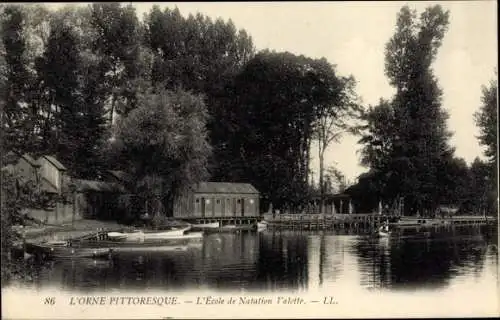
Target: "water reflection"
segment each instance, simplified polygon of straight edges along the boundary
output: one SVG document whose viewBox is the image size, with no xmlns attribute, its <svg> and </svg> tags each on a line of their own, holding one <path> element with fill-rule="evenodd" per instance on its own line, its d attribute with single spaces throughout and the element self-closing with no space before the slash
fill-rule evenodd
<svg viewBox="0 0 500 320">
<path fill-rule="evenodd" d="M 109 261 L 79 260 L 55 261 L 43 266 L 35 266 L 35 279 L 28 285 L 38 288 L 53 286 L 64 290 L 102 291 L 158 289 L 166 291 L 190 290 L 198 288 L 222 291 L 227 290 L 264 291 L 308 291 L 329 288 L 346 288 L 395 290 L 442 289 L 451 286 L 451 282 L 480 281 L 482 277 L 497 277 L 496 272 L 498 265 L 497 240 L 496 232 L 482 228 L 450 228 L 446 230 L 434 230 L 429 237 L 407 237 L 380 239 L 361 234 L 341 234 L 333 232 L 318 233 L 285 231 L 277 232 L 226 234 L 215 234 L 207 236 L 202 243 L 179 250 L 160 252 L 139 252 L 119 254 Z"/>
</svg>

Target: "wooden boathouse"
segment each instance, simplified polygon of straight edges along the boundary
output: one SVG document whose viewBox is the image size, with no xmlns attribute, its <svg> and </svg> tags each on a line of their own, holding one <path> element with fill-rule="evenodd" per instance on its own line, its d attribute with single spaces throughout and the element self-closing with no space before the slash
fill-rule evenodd
<svg viewBox="0 0 500 320">
<path fill-rule="evenodd" d="M 214 182 L 200 182 L 193 186 L 181 196 L 175 199 L 173 209 L 173 218 L 180 219 L 195 223 L 202 223 L 221 222 L 221 224 L 253 224 L 259 217 L 259 199 L 260 195 L 257 189 L 253 185 L 246 183 Z"/>
</svg>

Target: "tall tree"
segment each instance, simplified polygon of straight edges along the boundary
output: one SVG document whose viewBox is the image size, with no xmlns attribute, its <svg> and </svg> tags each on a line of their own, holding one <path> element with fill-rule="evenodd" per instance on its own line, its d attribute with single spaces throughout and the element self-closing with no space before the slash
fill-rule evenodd
<svg viewBox="0 0 500 320">
<path fill-rule="evenodd" d="M 479 141 L 485 148 L 485 154 L 488 159 L 487 171 L 481 176 L 475 173 L 474 177 L 482 177 L 475 180 L 477 185 L 485 185 L 487 189 L 481 199 L 483 199 L 482 207 L 489 212 L 494 212 L 498 202 L 498 115 L 498 99 L 497 94 L 498 88 L 498 84 L 497 80 L 493 80 L 488 87 L 484 86 L 482 89 L 482 104 L 479 111 L 475 112 L 475 117 L 476 123 L 480 130 Z M 482 170 L 477 170 L 473 172 L 479 172 Z M 480 167 L 478 163 L 476 167 Z M 483 184 L 479 183 L 483 180 Z"/>
<path fill-rule="evenodd" d="M 386 73 L 390 82 L 396 89 L 396 94 L 392 100 L 370 110 L 365 116 L 368 124 L 361 140 L 365 145 L 363 152 L 365 163 L 382 172 L 386 183 L 383 192 L 387 198 L 393 199 L 404 195 L 407 213 L 425 212 L 432 211 L 444 198 L 442 191 L 444 187 L 438 177 L 438 172 L 444 168 L 450 160 L 454 151 L 448 144 L 450 134 L 446 127 L 447 114 L 441 107 L 441 98 L 442 94 L 432 70 L 432 65 L 448 26 L 449 14 L 438 5 L 427 8 L 417 20 L 417 14 L 406 6 L 402 8 L 398 15 L 395 34 L 388 43 L 386 49 Z M 386 130 L 382 127 L 389 123 L 376 123 L 382 119 L 393 119 Z"/>
<path fill-rule="evenodd" d="M 133 5 L 123 6 L 119 3 L 97 3 L 90 6 L 90 23 L 93 31 L 92 44 L 92 51 L 98 55 L 101 59 L 98 66 L 104 76 L 102 83 L 105 87 L 109 101 L 108 113 L 110 126 L 114 123 L 114 114 L 125 114 L 136 106 L 137 82 L 141 72 L 139 66 L 140 50 L 142 31 Z"/>
<path fill-rule="evenodd" d="M 361 110 L 359 106 L 355 92 L 355 79 L 351 76 L 328 81 L 332 84 L 337 85 L 328 88 L 326 98 L 323 104 L 319 102 L 316 106 L 316 120 L 313 125 L 314 127 L 314 138 L 318 141 L 319 164 L 319 183 L 321 203 L 321 212 L 323 212 L 324 205 L 325 183 L 324 184 L 325 168 L 324 158 L 327 148 L 334 142 L 338 142 L 342 135 L 349 132 L 356 133 L 355 126 L 349 122 L 358 117 Z M 320 82 L 326 80 L 319 77 Z M 333 69 L 333 67 L 328 68 Z"/>
<path fill-rule="evenodd" d="M 9 5 L 2 8 L 1 17 L 2 52 L 1 53 L 1 94 L 0 102 L 2 107 L 2 134 L 6 149 L 16 149 L 24 152 L 33 142 L 33 129 L 32 125 L 33 115 L 29 106 L 29 93 L 32 77 L 27 68 L 26 54 L 27 50 L 26 41 L 26 31 L 24 27 L 26 20 L 26 15 L 21 6 L 15 5 Z"/>
<path fill-rule="evenodd" d="M 231 83 L 244 66 L 253 56 L 255 51 L 252 40 L 245 30 L 237 30 L 232 21 L 214 20 L 201 14 L 189 15 L 186 19 L 177 8 L 161 10 L 158 6 L 154 6 L 145 18 L 145 40 L 147 48 L 153 53 L 154 59 L 151 74 L 153 85 L 162 84 L 169 89 L 181 88 L 192 91 L 196 94 L 203 94 L 210 116 L 207 126 L 210 133 L 210 140 L 213 147 L 213 155 L 210 162 L 214 179 L 225 179 L 226 169 L 221 163 L 231 160 L 226 158 L 227 131 L 231 124 L 226 121 L 227 115 L 232 107 L 229 101 Z"/>
<path fill-rule="evenodd" d="M 225 139 L 223 159 L 227 159 L 221 167 L 227 168 L 226 180 L 251 181 L 262 193 L 265 198 L 280 207 L 288 206 L 297 207 L 308 194 L 309 152 L 315 125 L 321 113 L 327 108 L 337 108 L 340 114 L 340 96 L 344 88 L 341 78 L 337 76 L 333 67 L 325 60 L 316 60 L 287 53 L 278 53 L 265 51 L 256 55 L 236 78 L 233 84 L 228 86 L 226 92 L 233 96 L 222 103 L 227 104 L 220 110 L 227 110 L 225 114 L 221 114 L 222 121 L 226 124 L 220 131 L 225 130 Z"/>
<path fill-rule="evenodd" d="M 489 87 L 483 86 L 482 91 L 482 99 L 481 97 L 482 104 L 479 111 L 475 113 L 475 119 L 480 131 L 479 140 L 482 145 L 485 146 L 485 153 L 495 170 L 498 163 L 498 147 L 497 143 L 498 133 L 498 102 L 497 98 L 498 84 L 496 79 L 490 83 Z"/>
<path fill-rule="evenodd" d="M 70 170 L 75 177 L 90 177 L 97 174 L 96 161 L 100 145 L 103 141 L 105 130 L 104 126 L 102 98 L 99 94 L 99 70 L 93 68 L 93 64 L 82 58 L 81 52 L 80 39 L 73 26 L 69 24 L 63 19 L 53 19 L 51 29 L 46 49 L 42 60 L 39 64 L 45 90 L 45 100 L 47 104 L 48 120 L 44 138 L 45 145 L 44 150 L 54 153 Z"/>
<path fill-rule="evenodd" d="M 171 214 L 174 197 L 193 184 L 207 177 L 207 161 L 211 149 L 207 140 L 206 123 L 208 115 L 205 104 L 200 97 L 180 90 L 174 91 L 169 91 L 159 87 L 156 91 L 149 90 L 139 96 L 139 106 L 118 122 L 116 137 L 114 143 L 115 153 L 119 162 L 136 177 L 137 185 L 137 193 L 149 206 L 151 213 Z"/>
</svg>

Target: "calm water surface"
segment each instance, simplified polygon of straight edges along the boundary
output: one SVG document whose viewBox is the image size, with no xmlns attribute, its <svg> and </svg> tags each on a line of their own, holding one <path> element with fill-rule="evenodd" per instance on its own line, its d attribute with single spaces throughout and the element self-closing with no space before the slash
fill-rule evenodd
<svg viewBox="0 0 500 320">
<path fill-rule="evenodd" d="M 200 289 L 219 291 L 271 292 L 282 291 L 302 292 L 317 289 L 325 289 L 344 286 L 363 290 L 450 290 L 461 284 L 482 283 L 489 292 L 498 290 L 498 269 L 497 232 L 494 228 L 455 228 L 433 233 L 433 239 L 409 236 L 390 239 L 379 239 L 360 234 L 324 232 L 267 231 L 261 233 L 215 234 L 206 236 L 202 243 L 181 248 L 173 252 L 129 253 L 116 255 L 109 261 L 79 260 L 55 261 L 35 267 L 35 276 L 32 281 L 19 284 L 23 287 L 42 289 L 48 288 L 66 291 L 91 292 L 135 291 L 143 289 L 155 289 L 167 292 Z"/>
</svg>

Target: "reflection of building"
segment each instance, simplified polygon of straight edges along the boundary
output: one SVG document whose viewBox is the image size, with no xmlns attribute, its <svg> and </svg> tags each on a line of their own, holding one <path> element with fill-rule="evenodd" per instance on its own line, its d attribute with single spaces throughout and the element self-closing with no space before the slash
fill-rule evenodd
<svg viewBox="0 0 500 320">
<path fill-rule="evenodd" d="M 200 182 L 175 200 L 174 205 L 174 217 L 181 218 L 209 218 L 232 217 L 257 217 L 259 214 L 259 193 L 251 184 L 243 183 L 211 182 Z"/>
</svg>

